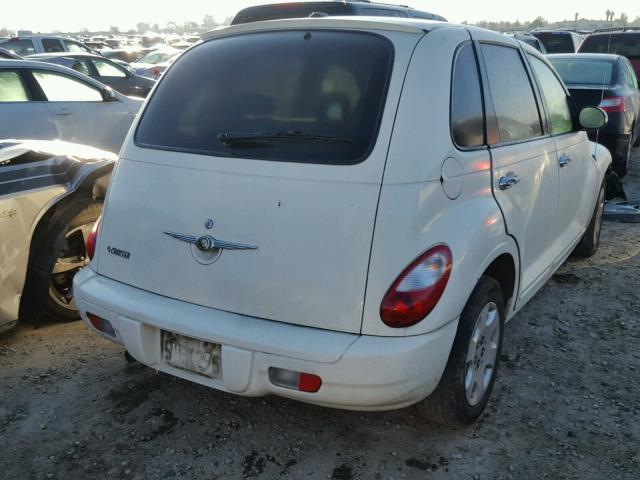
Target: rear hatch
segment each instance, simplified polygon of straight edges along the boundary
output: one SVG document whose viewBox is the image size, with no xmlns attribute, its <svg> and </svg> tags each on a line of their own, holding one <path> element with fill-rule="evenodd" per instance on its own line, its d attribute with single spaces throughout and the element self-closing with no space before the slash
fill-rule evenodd
<svg viewBox="0 0 640 480">
<path fill-rule="evenodd" d="M 573 100 L 579 110 L 588 106 L 598 106 L 602 100 L 603 94 L 603 88 L 589 85 L 567 85 L 568 89 Z M 608 96 L 608 90 L 604 88 L 604 97 Z"/>
<path fill-rule="evenodd" d="M 97 263 L 98 273 L 127 284 L 179 300 L 254 317 L 347 332 L 359 333 L 376 208 L 393 118 L 400 91 L 402 73 L 392 79 L 391 71 L 406 69 L 407 55 L 394 56 L 392 42 L 381 36 L 362 32 L 293 30 L 247 34 L 212 40 L 188 50 L 167 72 L 144 111 L 132 141 L 123 150 L 104 213 Z"/>
</svg>

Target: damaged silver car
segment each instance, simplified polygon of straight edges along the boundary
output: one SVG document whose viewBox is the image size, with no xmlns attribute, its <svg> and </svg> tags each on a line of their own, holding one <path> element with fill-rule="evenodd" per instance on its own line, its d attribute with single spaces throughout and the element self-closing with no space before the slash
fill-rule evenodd
<svg viewBox="0 0 640 480">
<path fill-rule="evenodd" d="M 58 141 L 40 141 L 0 140 L 0 332 L 10 329 L 19 319 L 37 321 L 46 313 L 65 319 L 79 319 L 73 299 L 72 284 L 73 276 L 88 263 L 85 240 L 101 212 L 103 200 L 116 158 L 115 154 L 87 146 Z"/>
</svg>

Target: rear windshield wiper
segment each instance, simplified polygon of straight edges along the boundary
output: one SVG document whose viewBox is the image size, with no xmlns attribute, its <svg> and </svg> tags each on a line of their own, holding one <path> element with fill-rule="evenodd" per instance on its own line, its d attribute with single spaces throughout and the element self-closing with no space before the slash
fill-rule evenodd
<svg viewBox="0 0 640 480">
<path fill-rule="evenodd" d="M 300 131 L 278 131 L 274 132 L 249 132 L 245 133 L 237 132 L 223 132 L 218 134 L 218 140 L 223 144 L 229 147 L 244 146 L 259 146 L 273 142 L 300 143 L 340 143 L 351 144 L 352 140 L 345 138 Z"/>
</svg>

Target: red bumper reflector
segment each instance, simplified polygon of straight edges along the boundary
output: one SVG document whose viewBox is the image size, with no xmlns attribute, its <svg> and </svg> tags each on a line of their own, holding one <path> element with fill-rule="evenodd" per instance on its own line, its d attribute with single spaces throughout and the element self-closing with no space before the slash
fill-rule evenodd
<svg viewBox="0 0 640 480">
<path fill-rule="evenodd" d="M 308 393 L 314 393 L 318 391 L 322 385 L 322 381 L 319 376 L 307 373 L 297 372 L 289 370 L 272 367 L 269 370 L 269 377 L 271 382 L 275 385 L 285 388 L 301 391 Z"/>
<path fill-rule="evenodd" d="M 97 315 L 91 313 L 87 313 L 87 317 L 88 317 L 91 323 L 97 330 L 110 336 L 116 338 L 115 330 L 113 328 L 112 324 L 107 320 L 97 316 Z"/>
</svg>

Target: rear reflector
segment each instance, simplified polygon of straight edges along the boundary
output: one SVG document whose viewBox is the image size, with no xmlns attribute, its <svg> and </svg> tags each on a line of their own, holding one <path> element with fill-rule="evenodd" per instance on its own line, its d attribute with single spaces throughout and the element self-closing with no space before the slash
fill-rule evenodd
<svg viewBox="0 0 640 480">
<path fill-rule="evenodd" d="M 297 372 L 289 370 L 272 367 L 269 370 L 269 377 L 271 382 L 275 385 L 282 387 L 309 393 L 314 393 L 318 391 L 322 384 L 321 378 L 315 375 L 307 373 Z"/>
<path fill-rule="evenodd" d="M 626 111 L 626 105 L 624 97 L 610 97 L 602 100 L 602 102 L 598 105 L 601 109 L 608 113 L 622 113 Z"/>
<path fill-rule="evenodd" d="M 92 325 L 99 331 L 116 339 L 115 329 L 114 331 L 112 324 L 107 320 L 97 316 L 97 315 L 91 313 L 87 313 L 87 317 L 88 317 Z"/>
</svg>

